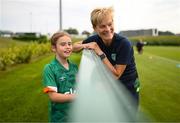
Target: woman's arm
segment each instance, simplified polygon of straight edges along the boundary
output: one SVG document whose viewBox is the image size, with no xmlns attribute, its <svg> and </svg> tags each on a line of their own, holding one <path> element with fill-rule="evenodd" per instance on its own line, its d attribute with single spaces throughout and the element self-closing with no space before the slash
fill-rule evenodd
<svg viewBox="0 0 180 123">
<path fill-rule="evenodd" d="M 102 60 L 102 61 L 111 72 L 112 72 L 116 79 L 120 79 L 119 78 L 123 73 L 126 67 L 126 65 L 117 65 L 113 66 L 107 58 L 107 57 Z"/>
<path fill-rule="evenodd" d="M 103 60 L 102 58 L 102 61 L 110 71 L 114 74 L 116 79 L 118 79 L 123 73 L 126 67 L 126 65 L 117 65 L 113 66 L 110 62 L 106 56 Z M 92 43 L 87 43 L 86 46 L 86 48 L 94 50 L 97 55 L 99 56 L 103 54 L 104 54 L 102 50 L 100 48 L 96 42 L 90 42 Z"/>
</svg>

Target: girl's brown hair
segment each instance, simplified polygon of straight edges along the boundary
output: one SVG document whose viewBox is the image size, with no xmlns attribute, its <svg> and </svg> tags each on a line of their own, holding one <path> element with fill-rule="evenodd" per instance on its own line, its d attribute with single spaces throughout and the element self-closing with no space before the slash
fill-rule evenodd
<svg viewBox="0 0 180 123">
<path fill-rule="evenodd" d="M 71 36 L 66 32 L 59 32 L 61 31 L 54 33 L 51 38 L 50 41 L 51 41 L 51 45 L 55 46 L 57 41 L 60 37 L 66 36 L 71 38 Z"/>
</svg>

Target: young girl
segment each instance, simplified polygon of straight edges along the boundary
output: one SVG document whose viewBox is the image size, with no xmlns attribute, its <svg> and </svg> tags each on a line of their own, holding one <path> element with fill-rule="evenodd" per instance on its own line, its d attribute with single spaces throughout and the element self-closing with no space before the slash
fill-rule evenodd
<svg viewBox="0 0 180 123">
<path fill-rule="evenodd" d="M 50 105 L 49 109 L 50 119 L 51 122 L 60 122 L 58 121 L 66 122 L 68 119 L 68 112 L 69 106 L 73 99 L 74 99 L 75 87 L 76 80 L 75 79 L 78 69 L 77 65 L 74 64 L 67 59 L 71 55 L 72 51 L 72 43 L 70 35 L 64 32 L 57 32 L 52 36 L 51 41 L 52 50 L 55 54 L 55 58 L 49 64 L 45 65 L 43 73 L 44 92 L 48 94 L 50 101 Z"/>
</svg>

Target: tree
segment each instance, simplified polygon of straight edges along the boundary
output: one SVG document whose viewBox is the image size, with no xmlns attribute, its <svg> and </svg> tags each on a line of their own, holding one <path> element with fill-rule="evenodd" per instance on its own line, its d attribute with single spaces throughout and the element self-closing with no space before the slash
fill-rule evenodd
<svg viewBox="0 0 180 123">
<path fill-rule="evenodd" d="M 82 32 L 82 35 L 87 35 L 88 38 L 91 33 L 85 30 Z"/>
<path fill-rule="evenodd" d="M 166 32 L 160 31 L 159 30 L 159 35 L 175 35 L 175 34 L 169 31 L 164 31 Z"/>
<path fill-rule="evenodd" d="M 64 31 L 70 34 L 73 34 L 78 35 L 79 34 L 78 30 L 70 27 L 69 29 L 64 29 Z"/>
</svg>

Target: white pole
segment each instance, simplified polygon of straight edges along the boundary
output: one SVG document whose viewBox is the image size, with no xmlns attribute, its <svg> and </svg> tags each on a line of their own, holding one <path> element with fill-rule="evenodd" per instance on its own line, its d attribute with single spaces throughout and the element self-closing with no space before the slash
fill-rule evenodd
<svg viewBox="0 0 180 123">
<path fill-rule="evenodd" d="M 32 32 L 32 12 L 28 13 L 30 14 L 30 32 Z"/>
<path fill-rule="evenodd" d="M 0 29 L 4 30 L 3 29 L 3 16 L 4 18 L 3 8 L 4 4 L 3 6 L 4 2 L 3 0 L 0 0 L 0 18 L 1 16 L 0 21 Z"/>
<path fill-rule="evenodd" d="M 59 30 L 62 31 L 62 0 L 59 0 L 59 16 L 60 14 L 59 19 L 59 27 L 60 25 Z"/>
</svg>

